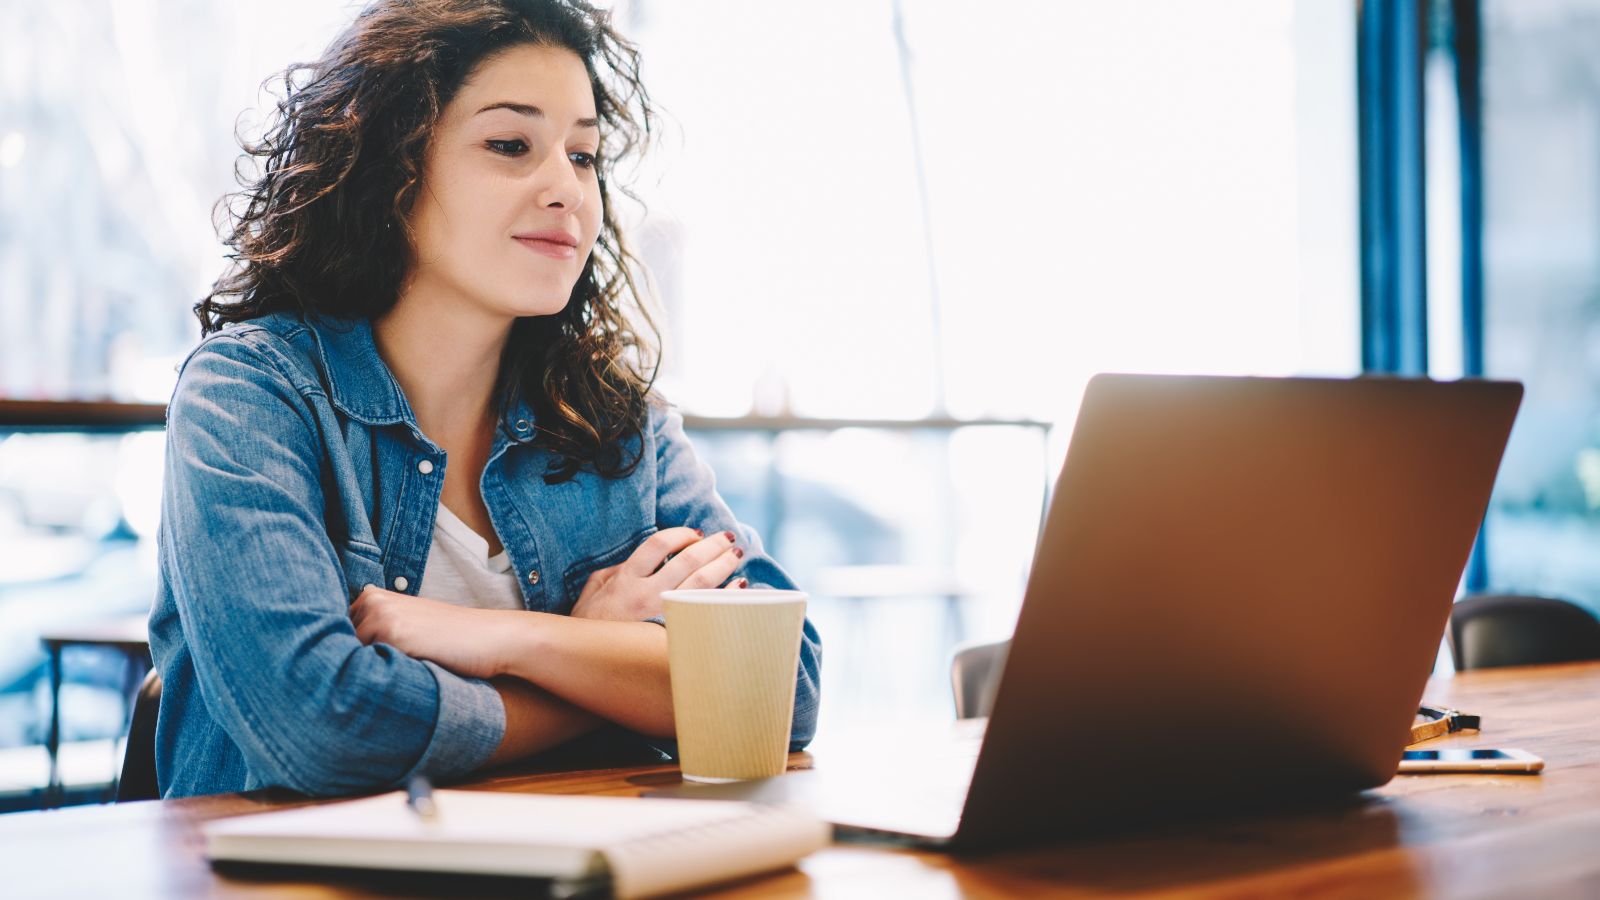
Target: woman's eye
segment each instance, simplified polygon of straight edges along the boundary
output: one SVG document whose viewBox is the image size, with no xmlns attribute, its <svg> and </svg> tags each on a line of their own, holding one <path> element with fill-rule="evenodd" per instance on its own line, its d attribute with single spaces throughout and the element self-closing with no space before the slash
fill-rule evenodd
<svg viewBox="0 0 1600 900">
<path fill-rule="evenodd" d="M 519 139 L 491 139 L 486 142 L 487 147 L 493 152 L 507 156 L 517 156 L 527 151 L 527 144 Z"/>
<path fill-rule="evenodd" d="M 573 163 L 581 168 L 589 169 L 594 167 L 597 161 L 595 154 L 578 151 L 569 153 L 569 158 Z"/>
</svg>

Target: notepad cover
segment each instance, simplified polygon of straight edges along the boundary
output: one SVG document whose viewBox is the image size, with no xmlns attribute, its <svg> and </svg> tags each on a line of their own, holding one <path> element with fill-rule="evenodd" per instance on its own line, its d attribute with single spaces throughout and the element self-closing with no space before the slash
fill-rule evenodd
<svg viewBox="0 0 1600 900">
<path fill-rule="evenodd" d="M 674 891 L 790 865 L 827 843 L 831 833 L 825 823 L 802 811 L 740 803 L 452 791 L 435 792 L 438 817 L 426 822 L 411 811 L 402 792 L 344 802 L 218 820 L 202 825 L 209 859 L 221 861 L 469 873 L 581 880 L 609 876 L 618 897 L 644 896 Z"/>
</svg>

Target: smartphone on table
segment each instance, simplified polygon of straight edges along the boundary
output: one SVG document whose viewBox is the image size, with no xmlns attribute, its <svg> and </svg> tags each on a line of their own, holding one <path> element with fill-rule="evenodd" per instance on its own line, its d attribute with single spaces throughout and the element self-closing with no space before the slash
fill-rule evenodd
<svg viewBox="0 0 1600 900">
<path fill-rule="evenodd" d="M 1545 762 L 1534 754 L 1519 749 L 1459 748 L 1405 750 L 1397 770 L 1401 773 L 1459 772 L 1498 772 L 1535 773 L 1542 770 Z"/>
</svg>

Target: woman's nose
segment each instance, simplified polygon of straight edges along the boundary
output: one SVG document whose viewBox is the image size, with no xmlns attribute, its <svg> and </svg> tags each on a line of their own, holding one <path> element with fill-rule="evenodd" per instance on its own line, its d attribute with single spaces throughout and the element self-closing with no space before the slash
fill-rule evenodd
<svg viewBox="0 0 1600 900">
<path fill-rule="evenodd" d="M 584 197 L 581 184 L 564 148 L 558 148 L 546 155 L 535 174 L 537 204 L 542 208 L 575 211 L 583 202 Z"/>
</svg>

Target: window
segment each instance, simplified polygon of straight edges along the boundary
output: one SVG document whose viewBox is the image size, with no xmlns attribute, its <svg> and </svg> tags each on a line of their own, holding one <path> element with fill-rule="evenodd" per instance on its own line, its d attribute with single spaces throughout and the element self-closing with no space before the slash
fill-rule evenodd
<svg viewBox="0 0 1600 900">
<path fill-rule="evenodd" d="M 823 727 L 890 709 L 908 716 L 948 715 L 947 650 L 956 639 L 1008 634 L 1030 559 L 1045 484 L 1054 476 L 1083 385 L 1095 371 L 1354 374 L 1359 364 L 1354 14 L 1347 0 L 1250 0 L 1219 7 L 1179 0 L 1122 3 L 1028 0 L 999 9 L 905 0 L 727 3 L 710 0 L 633 0 L 615 5 L 621 26 L 642 48 L 646 81 L 668 115 L 659 154 L 639 175 L 647 213 L 635 214 L 634 243 L 652 269 L 670 330 L 662 388 L 691 415 L 944 420 L 937 428 L 863 427 L 696 433 L 737 513 L 766 531 L 776 554 L 818 598 L 813 608 L 828 648 L 828 684 L 865 683 L 865 691 L 830 692 Z M 0 6 L 0 397 L 166 400 L 177 361 L 198 335 L 189 307 L 223 268 L 211 207 L 232 185 L 235 118 L 246 135 L 261 121 L 260 81 L 292 60 L 314 57 L 360 4 L 323 0 L 210 4 L 105 2 Z M 117 527 L 101 530 L 39 518 L 28 477 L 47 457 L 83 458 L 103 472 L 152 463 L 145 440 L 12 437 L 0 446 L 0 532 L 89 548 L 77 578 L 123 549 L 148 559 L 145 502 L 92 481 Z M 9 616 L 0 652 L 20 660 L 1 690 L 32 699 L 38 676 L 36 641 Z M 859 566 L 898 566 L 924 596 L 892 598 L 833 576 Z M 135 582 L 106 606 L 148 602 L 148 582 Z M 0 584 L 8 613 L 30 588 Z M 1046 447 L 1039 429 L 1006 421 L 1056 423 Z M 82 733 L 117 733 L 110 717 Z M 1 569 L 21 566 L 9 542 Z"/>
<path fill-rule="evenodd" d="M 0 3 L 0 399 L 165 401 L 172 391 L 176 363 L 199 336 L 191 308 L 225 263 L 211 220 L 212 204 L 228 189 L 238 149 L 232 134 L 242 111 L 262 105 L 256 89 L 273 70 L 317 52 L 350 14 L 351 6 L 324 0 L 210 3 L 104 1 L 60 4 Z M 43 753 L 15 750 L 44 740 L 51 709 L 40 634 L 63 626 L 147 613 L 155 590 L 155 531 L 159 509 L 162 436 L 153 432 L 124 435 L 0 434 L 0 809 L 14 808 L 43 782 Z M 125 674 L 116 653 L 69 647 L 64 658 L 62 771 L 70 789 L 105 780 L 119 760 L 110 745 L 124 730 Z"/>
<path fill-rule="evenodd" d="M 1523 380 L 1527 393 L 1501 472 L 1486 528 L 1490 588 L 1551 594 L 1600 608 L 1600 416 L 1600 70 L 1596 70 L 1594 47 L 1600 44 L 1600 4 L 1591 0 L 1555 0 L 1539 3 L 1488 0 L 1483 5 L 1485 351 L 1488 375 Z"/>
<path fill-rule="evenodd" d="M 1023 2 L 999 12 L 948 4 L 854 0 L 734 5 L 703 0 L 637 1 L 626 6 L 654 97 L 670 115 L 661 155 L 644 178 L 643 252 L 661 287 L 672 336 L 663 385 L 688 411 L 721 416 L 1028 418 L 1056 423 L 1048 454 L 1025 429 L 963 428 L 940 434 L 871 429 L 740 437 L 701 434 L 736 512 L 761 527 L 775 507 L 787 517 L 769 534 L 775 553 L 816 596 L 812 607 L 828 651 L 827 683 L 866 687 L 827 695 L 823 728 L 851 719 L 949 714 L 946 671 L 951 640 L 1009 635 L 1032 554 L 1044 483 L 1054 478 L 1083 386 L 1096 371 L 1353 374 L 1360 369 L 1354 14 L 1348 2 L 1249 3 L 1217 8 L 1172 0 L 1131 3 Z M 840 568 L 900 565 L 921 596 L 886 596 L 871 579 L 838 581 Z"/>
<path fill-rule="evenodd" d="M 1068 421 L 1088 375 L 1103 370 L 1353 374 L 1358 368 L 1353 12 L 1341 1 L 1236 4 L 1227 11 L 1174 0 L 1119 4 L 1030 2 L 987 13 L 945 4 L 823 0 L 815 3 L 730 6 L 705 0 L 645 1 L 630 7 L 654 95 L 674 117 L 660 165 L 646 182 L 648 253 L 678 336 L 667 384 L 691 409 L 727 415 L 787 407 L 805 415 L 1022 415 Z"/>
</svg>

